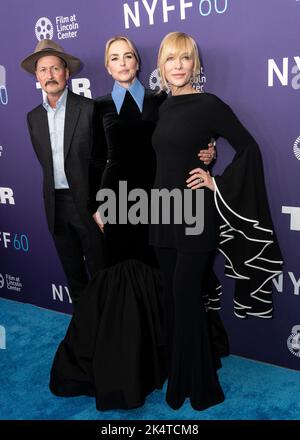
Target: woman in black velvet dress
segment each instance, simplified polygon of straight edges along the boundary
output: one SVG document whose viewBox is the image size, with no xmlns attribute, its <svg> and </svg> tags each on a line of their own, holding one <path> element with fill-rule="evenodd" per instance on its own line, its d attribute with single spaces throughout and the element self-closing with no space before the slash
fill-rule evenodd
<svg viewBox="0 0 300 440">
<path fill-rule="evenodd" d="M 96 200 L 96 193 L 101 188 L 110 188 L 116 195 L 117 207 L 119 200 L 119 182 L 126 182 L 128 192 L 133 188 L 140 188 L 149 193 L 154 181 L 156 161 L 151 139 L 157 120 L 159 107 L 166 97 L 165 93 L 159 94 L 144 89 L 136 77 L 139 66 L 139 57 L 133 44 L 125 37 L 117 37 L 107 41 L 105 57 L 106 67 L 116 81 L 112 93 L 95 101 L 95 146 L 92 154 L 90 172 L 90 210 L 95 220 L 103 232 L 103 241 L 105 256 L 105 267 L 96 274 L 89 284 L 76 308 L 65 338 L 58 348 L 51 371 L 50 389 L 55 395 L 64 396 L 89 395 L 95 396 L 97 409 L 134 408 L 144 404 L 145 396 L 157 388 L 161 388 L 166 378 L 165 355 L 165 341 L 162 325 L 162 285 L 161 276 L 153 249 L 149 244 L 148 225 L 140 224 L 135 225 L 118 223 L 118 211 L 116 225 L 111 222 L 104 224 L 97 210 L 99 204 Z M 213 151 L 202 151 L 200 159 L 210 162 Z M 127 210 L 132 205 L 128 202 Z"/>
<path fill-rule="evenodd" d="M 153 135 L 153 144 L 157 158 L 157 167 L 154 189 L 185 190 L 196 189 L 190 194 L 195 204 L 201 190 L 204 198 L 204 228 L 202 234 L 188 235 L 186 231 L 187 223 L 151 225 L 151 243 L 156 246 L 160 267 L 164 275 L 166 286 L 165 314 L 168 326 L 169 375 L 166 399 L 171 408 L 178 409 L 188 397 L 194 410 L 202 410 L 223 401 L 224 396 L 216 371 L 218 367 L 206 306 L 210 293 L 208 276 L 211 272 L 213 255 L 218 245 L 227 259 L 226 275 L 236 278 L 235 314 L 243 318 L 249 315 L 265 318 L 272 317 L 271 279 L 281 272 L 282 260 L 274 232 L 266 194 L 261 157 L 256 142 L 227 105 L 214 95 L 207 93 L 198 93 L 192 86 L 192 77 L 201 70 L 196 42 L 184 33 L 175 32 L 167 35 L 161 43 L 158 59 L 158 65 L 162 79 L 162 85 L 170 87 L 171 95 L 160 107 L 158 124 Z M 225 137 L 237 153 L 221 176 L 212 177 L 206 166 L 200 168 L 195 160 L 196 144 L 205 144 L 209 138 Z M 194 186 L 195 176 L 198 184 Z"/>
</svg>

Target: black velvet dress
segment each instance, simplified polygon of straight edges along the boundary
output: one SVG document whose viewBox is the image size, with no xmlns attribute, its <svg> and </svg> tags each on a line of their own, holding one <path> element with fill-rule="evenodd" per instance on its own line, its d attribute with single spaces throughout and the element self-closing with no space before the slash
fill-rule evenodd
<svg viewBox="0 0 300 440">
<path fill-rule="evenodd" d="M 60 396 L 88 395 L 96 397 L 96 405 L 99 410 L 118 408 L 134 408 L 144 404 L 145 396 L 157 388 L 161 388 L 166 378 L 164 351 L 164 340 L 162 322 L 162 286 L 161 277 L 153 249 L 148 243 L 148 225 L 119 224 L 117 216 L 117 223 L 105 224 L 103 241 L 105 257 L 105 267 L 96 274 L 83 294 L 75 310 L 65 338 L 58 347 L 51 371 L 50 389 L 53 393 Z M 126 181 L 128 192 L 133 188 L 142 188 L 148 193 L 152 187 L 155 174 L 155 154 L 150 141 L 157 121 L 158 109 L 165 96 L 146 91 L 142 114 L 130 94 L 127 90 L 119 115 L 110 94 L 95 101 L 95 136 L 98 140 L 92 155 L 90 175 L 90 209 L 93 214 L 99 205 L 94 198 L 100 186 L 114 190 L 118 207 L 119 191 L 119 181 Z"/>
</svg>

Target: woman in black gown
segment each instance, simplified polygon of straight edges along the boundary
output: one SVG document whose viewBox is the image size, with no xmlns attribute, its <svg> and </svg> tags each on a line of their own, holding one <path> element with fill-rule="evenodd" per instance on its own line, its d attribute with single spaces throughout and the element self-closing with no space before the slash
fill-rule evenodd
<svg viewBox="0 0 300 440">
<path fill-rule="evenodd" d="M 167 35 L 162 42 L 159 50 L 158 61 L 163 86 L 170 88 L 171 96 L 160 106 L 158 123 L 153 136 L 153 144 L 157 158 L 157 168 L 154 188 L 159 190 L 166 188 L 170 190 L 192 188 L 196 190 L 192 193 L 194 204 L 201 190 L 204 194 L 204 228 L 202 233 L 197 235 L 186 235 L 186 223 L 168 225 L 160 224 L 151 226 L 151 243 L 156 246 L 160 267 L 164 275 L 166 286 L 166 300 L 165 313 L 168 323 L 169 375 L 166 399 L 171 408 L 178 409 L 188 396 L 193 409 L 201 410 L 224 401 L 224 395 L 216 373 L 218 365 L 210 333 L 209 316 L 206 312 L 204 299 L 208 292 L 208 277 L 211 272 L 213 256 L 221 236 L 220 249 L 227 259 L 226 274 L 237 279 L 235 298 L 235 314 L 241 318 L 250 315 L 267 318 L 272 314 L 271 278 L 281 272 L 282 259 L 274 234 L 265 188 L 261 156 L 256 142 L 227 105 L 214 95 L 207 93 L 198 93 L 192 86 L 192 78 L 201 69 L 196 42 L 184 33 L 175 32 Z M 221 176 L 212 178 L 206 166 L 199 168 L 195 158 L 197 144 L 205 144 L 209 138 L 225 137 L 236 151 L 236 155 Z M 197 185 L 192 184 L 197 178 Z"/>
<path fill-rule="evenodd" d="M 67 332 L 56 353 L 51 372 L 50 388 L 53 393 L 60 396 L 90 395 L 96 397 L 96 407 L 100 410 L 119 408 L 134 408 L 144 404 L 145 396 L 157 388 L 161 388 L 166 378 L 165 355 L 165 341 L 162 325 L 162 280 L 153 248 L 149 246 L 148 225 L 121 224 L 117 217 L 117 224 L 103 222 L 97 210 L 99 204 L 96 200 L 96 194 L 99 188 L 109 188 L 114 192 L 119 203 L 119 183 L 126 181 L 128 193 L 132 188 L 140 188 L 148 193 L 152 187 L 155 174 L 155 154 L 150 141 L 157 121 L 159 107 L 167 95 L 146 91 L 136 77 L 139 66 L 139 57 L 134 45 L 125 37 L 115 37 L 106 43 L 105 66 L 116 81 L 112 93 L 95 101 L 95 145 L 92 154 L 90 172 L 90 211 L 103 232 L 105 267 L 96 274 L 89 284 L 76 308 Z M 211 161 L 212 150 L 202 153 L 201 158 Z"/>
</svg>

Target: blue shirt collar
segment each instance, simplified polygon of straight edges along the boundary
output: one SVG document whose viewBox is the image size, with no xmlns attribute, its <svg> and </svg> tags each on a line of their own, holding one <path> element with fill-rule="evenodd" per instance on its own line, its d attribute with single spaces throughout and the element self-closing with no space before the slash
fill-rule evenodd
<svg viewBox="0 0 300 440">
<path fill-rule="evenodd" d="M 66 87 L 64 91 L 58 100 L 56 104 L 56 109 L 58 109 L 62 106 L 65 106 L 66 104 L 68 88 Z M 48 101 L 47 96 L 46 94 L 45 97 L 43 101 L 43 105 L 44 107 L 47 111 L 51 108 Z"/>
<path fill-rule="evenodd" d="M 136 77 L 134 82 L 127 89 L 123 87 L 116 81 L 115 81 L 113 89 L 111 94 L 117 110 L 118 114 L 119 114 L 125 98 L 126 92 L 127 91 L 129 92 L 135 101 L 141 113 L 143 108 L 143 103 L 145 92 L 145 88 Z"/>
</svg>

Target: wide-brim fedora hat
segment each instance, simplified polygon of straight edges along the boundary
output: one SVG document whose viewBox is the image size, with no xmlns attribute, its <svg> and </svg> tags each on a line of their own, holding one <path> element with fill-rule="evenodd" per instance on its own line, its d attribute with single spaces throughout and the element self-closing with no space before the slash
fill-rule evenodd
<svg viewBox="0 0 300 440">
<path fill-rule="evenodd" d="M 36 66 L 37 61 L 41 58 L 45 56 L 52 55 L 56 56 L 64 60 L 68 69 L 69 69 L 70 75 L 74 75 L 79 71 L 82 66 L 81 60 L 71 55 L 66 53 L 63 48 L 53 41 L 48 39 L 42 39 L 37 45 L 33 53 L 27 56 L 21 63 L 21 67 L 31 74 L 35 74 Z"/>
</svg>

